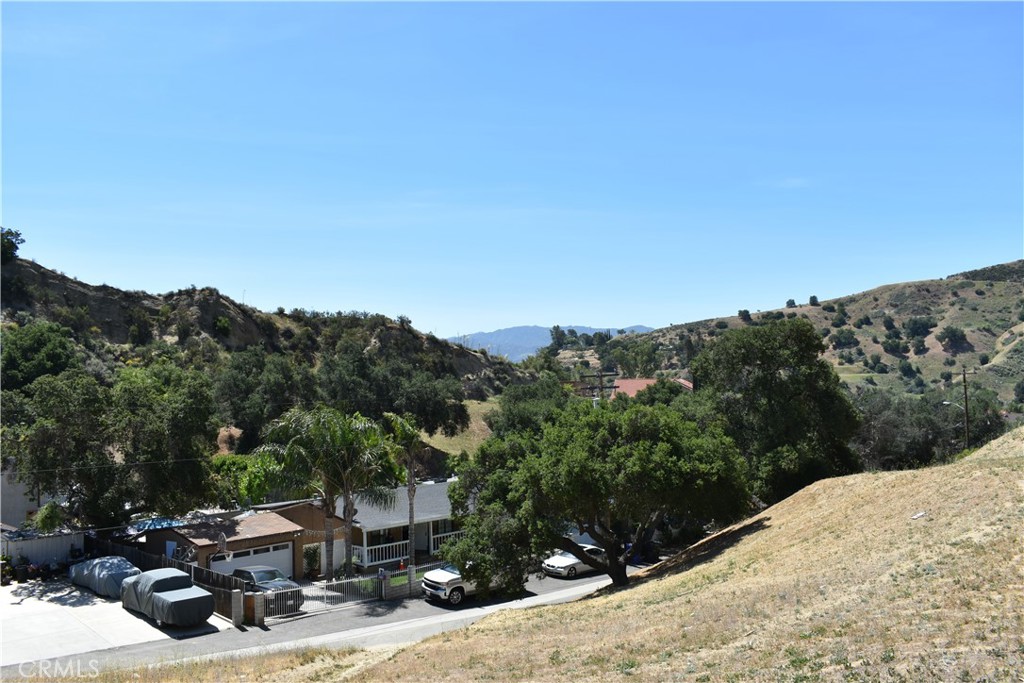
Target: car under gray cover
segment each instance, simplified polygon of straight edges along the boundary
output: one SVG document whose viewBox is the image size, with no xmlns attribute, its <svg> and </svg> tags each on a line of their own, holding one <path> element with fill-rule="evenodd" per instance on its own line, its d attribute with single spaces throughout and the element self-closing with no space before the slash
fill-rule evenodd
<svg viewBox="0 0 1024 683">
<path fill-rule="evenodd" d="M 72 565 L 69 569 L 69 578 L 73 584 L 87 588 L 102 596 L 117 598 L 121 597 L 121 586 L 124 579 L 140 574 L 141 570 L 133 565 L 125 558 L 118 556 L 106 556 L 88 560 Z"/>
<path fill-rule="evenodd" d="M 214 612 L 215 603 L 213 595 L 209 592 L 193 585 L 190 575 L 177 569 L 165 568 L 150 571 L 125 579 L 121 588 L 121 595 L 123 607 L 143 614 L 157 621 L 158 625 L 164 624 L 180 626 L 192 626 L 205 622 Z"/>
</svg>

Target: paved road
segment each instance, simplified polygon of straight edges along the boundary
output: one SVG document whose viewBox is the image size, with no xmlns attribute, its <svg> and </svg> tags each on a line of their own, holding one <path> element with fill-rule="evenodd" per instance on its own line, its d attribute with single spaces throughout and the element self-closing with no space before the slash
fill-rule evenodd
<svg viewBox="0 0 1024 683">
<path fill-rule="evenodd" d="M 457 608 L 428 602 L 420 598 L 381 602 L 358 603 L 335 611 L 302 616 L 261 627 L 229 628 L 174 640 L 159 640 L 47 660 L 9 665 L 0 669 L 0 681 L 14 681 L 27 676 L 45 674 L 44 669 L 87 676 L 97 671 L 166 662 L 256 654 L 304 647 L 349 645 L 359 647 L 411 643 L 440 632 L 460 628 L 500 609 L 523 608 L 541 604 L 553 604 L 576 599 L 610 583 L 606 575 L 577 577 L 571 580 L 552 578 L 531 578 L 522 597 L 515 599 L 468 599 Z"/>
</svg>

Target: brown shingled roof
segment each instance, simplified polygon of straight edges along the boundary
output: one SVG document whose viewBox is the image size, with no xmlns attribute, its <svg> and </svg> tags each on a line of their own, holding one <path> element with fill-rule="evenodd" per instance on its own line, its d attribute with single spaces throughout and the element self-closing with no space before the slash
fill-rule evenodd
<svg viewBox="0 0 1024 683">
<path fill-rule="evenodd" d="M 269 537 L 286 534 L 298 535 L 304 531 L 302 527 L 273 512 L 267 512 L 234 519 L 209 521 L 176 528 L 173 530 L 198 547 L 218 544 L 219 533 L 224 533 L 229 542 L 243 539 Z"/>
</svg>

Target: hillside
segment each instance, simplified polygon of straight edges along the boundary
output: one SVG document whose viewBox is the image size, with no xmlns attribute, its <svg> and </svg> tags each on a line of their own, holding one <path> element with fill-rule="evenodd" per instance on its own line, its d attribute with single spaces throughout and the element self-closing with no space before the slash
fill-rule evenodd
<svg viewBox="0 0 1024 683">
<path fill-rule="evenodd" d="M 652 340 L 658 348 L 661 370 L 685 373 L 688 359 L 683 349 L 690 343 L 698 347 L 725 330 L 787 317 L 805 317 L 821 331 L 828 348 L 825 357 L 850 387 L 876 386 L 902 391 L 921 391 L 925 386 L 956 382 L 965 368 L 971 374 L 969 381 L 996 391 L 1002 401 L 1012 401 L 1014 385 L 1024 378 L 1024 260 L 938 279 L 885 285 L 863 292 L 812 304 L 805 302 L 769 311 L 749 311 L 749 321 L 738 315 L 681 324 L 629 338 L 636 341 Z M 947 326 L 962 329 L 966 338 L 961 345 L 943 345 L 937 337 Z M 922 336 L 921 344 L 915 344 L 914 336 Z"/>
<path fill-rule="evenodd" d="M 358 675 L 361 680 L 587 680 L 604 679 L 715 681 L 876 680 L 1013 680 L 1024 667 L 1024 549 L 1024 429 L 1017 429 L 955 464 L 921 470 L 857 475 L 820 481 L 750 519 L 649 570 L 646 579 L 624 590 L 607 590 L 590 599 L 564 605 L 498 613 L 460 631 L 443 634 L 399 652 L 388 661 Z"/>
<path fill-rule="evenodd" d="M 2 267 L 2 313 L 4 323 L 27 319 L 55 321 L 71 329 L 77 339 L 94 347 L 99 342 L 116 348 L 106 350 L 106 355 L 122 357 L 154 341 L 183 349 L 194 349 L 194 355 L 209 357 L 256 347 L 272 352 L 297 355 L 313 362 L 322 345 L 334 339 L 328 327 L 365 328 L 373 337 L 367 349 L 389 347 L 439 371 L 458 375 L 469 398 L 483 400 L 499 392 L 506 384 L 525 381 L 526 375 L 506 360 L 466 348 L 420 333 L 404 322 L 365 312 L 327 313 L 300 310 L 269 313 L 236 302 L 210 287 L 184 289 L 163 294 L 119 290 L 113 287 L 89 284 L 21 258 Z"/>
</svg>

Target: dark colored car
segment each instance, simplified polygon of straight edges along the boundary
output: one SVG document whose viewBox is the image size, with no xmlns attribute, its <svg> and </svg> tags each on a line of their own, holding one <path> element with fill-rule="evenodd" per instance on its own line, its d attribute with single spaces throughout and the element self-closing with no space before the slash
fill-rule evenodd
<svg viewBox="0 0 1024 683">
<path fill-rule="evenodd" d="M 285 576 L 279 569 L 269 566 L 249 566 L 235 569 L 232 575 L 245 581 L 247 591 L 256 591 L 265 593 L 266 607 L 267 616 L 278 616 L 298 611 L 304 603 L 304 597 L 300 586 Z"/>
<path fill-rule="evenodd" d="M 121 596 L 123 607 L 143 614 L 155 620 L 158 625 L 194 626 L 206 622 L 214 612 L 215 602 L 213 595 L 208 591 L 193 585 L 191 577 L 180 569 L 164 568 L 145 572 L 125 578 L 121 584 Z"/>
</svg>

